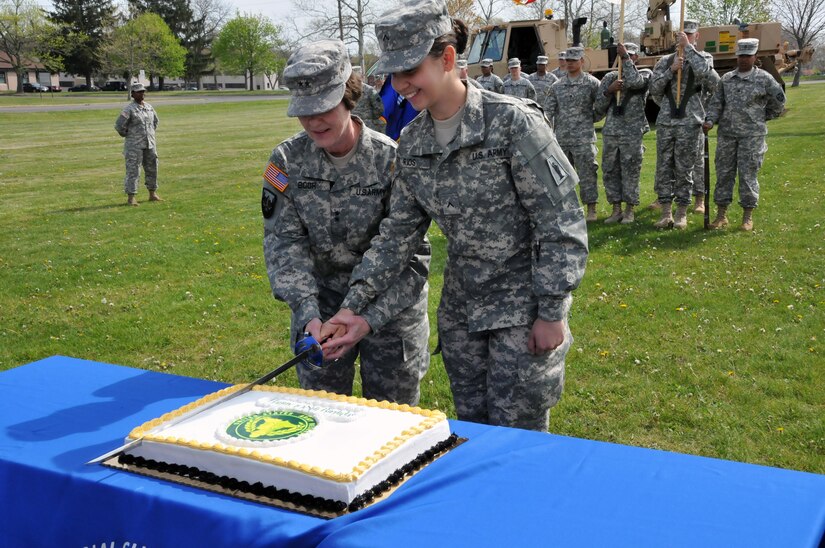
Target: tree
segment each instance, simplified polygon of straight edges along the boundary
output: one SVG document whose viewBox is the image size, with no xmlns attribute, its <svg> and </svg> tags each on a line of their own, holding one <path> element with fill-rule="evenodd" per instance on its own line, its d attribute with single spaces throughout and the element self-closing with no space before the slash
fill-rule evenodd
<svg viewBox="0 0 825 548">
<path fill-rule="evenodd" d="M 66 69 L 70 72 L 85 76 L 87 85 L 91 85 L 91 76 L 101 68 L 100 49 L 105 36 L 105 30 L 114 24 L 114 6 L 111 0 L 53 0 L 54 10 L 48 14 L 49 19 L 54 23 L 61 26 L 62 34 L 70 46 L 65 56 L 64 62 Z"/>
<path fill-rule="evenodd" d="M 143 13 L 116 28 L 104 47 L 104 66 L 112 73 L 123 73 L 129 82 L 140 69 L 152 74 L 162 74 L 173 77 L 183 75 L 186 52 L 160 16 L 153 13 Z"/>
<path fill-rule="evenodd" d="M 349 47 L 355 46 L 358 60 L 364 59 L 368 41 L 374 40 L 374 24 L 376 16 L 372 9 L 371 0 L 336 0 L 336 8 L 332 10 L 326 2 L 306 2 L 295 0 L 294 4 L 301 14 L 301 19 L 309 21 L 300 29 L 293 18 L 292 24 L 298 37 L 298 42 L 308 39 L 340 39 Z"/>
<path fill-rule="evenodd" d="M 21 93 L 29 67 L 45 60 L 48 64 L 48 68 L 55 71 L 61 67 L 61 53 L 54 27 L 46 18 L 42 9 L 33 0 L 0 0 L 0 50 L 6 53 L 12 69 L 17 75 L 17 92 Z"/>
<path fill-rule="evenodd" d="M 812 46 L 825 29 L 825 0 L 776 0 L 777 17 L 781 21 L 786 32 L 793 37 L 797 44 L 797 48 L 802 49 Z M 792 87 L 798 86 L 802 70 L 802 66 L 798 66 L 793 80 Z"/>
<path fill-rule="evenodd" d="M 479 26 L 484 22 L 475 11 L 475 0 L 448 0 L 446 1 L 448 13 L 454 18 L 461 19 L 471 29 Z"/>
<path fill-rule="evenodd" d="M 769 0 L 686 0 L 686 11 L 695 19 L 705 26 L 734 24 L 734 20 L 746 23 L 765 22 L 771 19 Z"/>
<path fill-rule="evenodd" d="M 480 14 L 481 24 L 484 25 L 488 25 L 493 24 L 494 20 L 505 10 L 510 0 L 476 0 L 478 13 Z"/>
<path fill-rule="evenodd" d="M 220 28 L 229 16 L 230 12 L 230 6 L 221 0 L 192 0 L 192 6 L 194 18 L 189 35 L 182 44 L 187 50 L 187 55 L 185 69 L 185 75 L 187 82 L 192 81 L 199 82 L 199 77 L 205 72 L 213 61 L 210 49 L 212 42 L 216 38 Z"/>
<path fill-rule="evenodd" d="M 271 74 L 277 71 L 279 66 L 279 56 L 273 51 L 281 45 L 280 29 L 266 17 L 261 15 L 245 15 L 238 14 L 227 23 L 220 32 L 212 47 L 212 53 L 218 59 L 223 70 L 231 72 L 243 73 L 248 80 L 248 89 L 252 90 L 254 74 Z"/>
</svg>

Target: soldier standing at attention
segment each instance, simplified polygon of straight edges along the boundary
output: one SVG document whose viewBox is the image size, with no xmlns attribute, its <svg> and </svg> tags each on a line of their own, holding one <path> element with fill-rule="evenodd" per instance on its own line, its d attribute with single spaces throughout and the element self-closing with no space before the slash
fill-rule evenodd
<svg viewBox="0 0 825 548">
<path fill-rule="evenodd" d="M 537 99 L 536 100 L 542 107 L 546 109 L 546 101 L 550 86 L 555 83 L 559 79 L 547 72 L 548 57 L 544 56 L 538 56 L 536 62 L 537 68 L 537 72 L 529 76 L 528 79 L 536 90 Z"/>
<path fill-rule="evenodd" d="M 692 184 L 692 171 L 698 159 L 697 145 L 704 119 L 704 108 L 701 101 L 701 89 L 714 87 L 720 78 L 713 68 L 713 59 L 709 53 L 699 51 L 695 48 L 699 26 L 697 22 L 684 20 L 684 32 L 677 33 L 677 39 L 684 52 L 684 57 L 678 57 L 678 52 L 665 56 L 655 65 L 649 86 L 651 98 L 661 107 L 656 121 L 657 153 L 655 188 L 661 208 L 661 218 L 653 225 L 659 228 L 670 228 L 685 229 L 687 225 L 687 209 L 690 204 Z M 677 94 L 676 87 L 678 69 L 682 69 L 680 103 L 676 103 Z M 675 218 L 672 211 L 672 204 L 675 200 L 677 207 Z"/>
<path fill-rule="evenodd" d="M 504 82 L 504 94 L 524 99 L 530 99 L 535 101 L 537 97 L 535 88 L 530 81 L 521 75 L 521 64 L 519 58 L 512 58 L 508 60 L 508 69 L 510 73 L 510 78 Z"/>
<path fill-rule="evenodd" d="M 467 61 L 463 59 L 456 60 L 456 68 L 459 75 L 459 79 L 463 82 L 478 88 L 483 89 L 480 83 L 473 79 L 468 77 L 468 70 Z"/>
<path fill-rule="evenodd" d="M 321 324 L 340 308 L 354 267 L 359 264 L 388 209 L 396 146 L 389 137 L 369 129 L 352 112 L 362 89 L 360 76 L 353 73 L 343 41 L 325 40 L 303 46 L 289 58 L 283 77 L 292 94 L 286 114 L 298 118 L 304 130 L 274 148 L 263 176 L 262 207 L 264 230 L 264 254 L 273 295 L 291 307 L 291 341 L 306 331 L 321 342 L 328 334 Z M 384 293 L 363 308 L 362 313 L 372 332 L 342 358 L 319 369 L 303 363 L 296 368 L 301 387 L 348 395 L 352 393 L 355 360 L 360 354 L 360 372 L 364 397 L 416 405 L 419 400 L 419 384 L 429 365 L 428 342 L 427 287 L 430 247 L 423 234 L 418 237 L 413 250 Z"/>
<path fill-rule="evenodd" d="M 577 171 L 579 179 L 581 200 L 587 207 L 586 221 L 591 222 L 597 220 L 596 206 L 598 199 L 596 134 L 593 124 L 604 116 L 596 111 L 595 105 L 599 92 L 599 80 L 589 74 L 582 71 L 584 51 L 583 47 L 571 47 L 566 52 L 567 74 L 550 88 L 546 103 L 546 115 L 553 125 L 559 144 Z"/>
<path fill-rule="evenodd" d="M 635 64 L 638 59 L 638 45 L 631 43 L 617 45 L 618 54 L 622 61 L 622 79 L 618 79 L 618 71 L 610 72 L 601 80 L 596 110 L 606 113 L 606 120 L 602 130 L 603 140 L 602 169 L 606 198 L 613 208 L 612 214 L 605 220 L 605 224 L 621 223 L 628 224 L 635 220 L 634 208 L 640 202 L 640 175 L 644 152 L 643 135 L 650 130 L 645 114 L 648 87 L 651 71 L 647 69 L 638 70 Z M 627 205 L 623 213 L 621 206 L 622 201 Z M 616 98 L 620 91 L 620 103 Z"/>
<path fill-rule="evenodd" d="M 554 69 L 551 73 L 553 75 L 558 79 L 561 79 L 565 75 L 567 71 L 566 66 L 566 50 L 562 50 L 558 52 L 558 67 Z"/>
<path fill-rule="evenodd" d="M 125 158 L 126 170 L 124 185 L 127 196 L 127 204 L 133 206 L 139 206 L 136 197 L 141 164 L 144 170 L 145 185 L 149 191 L 149 201 L 163 201 L 157 194 L 157 177 L 158 159 L 155 132 L 159 122 L 157 115 L 152 106 L 144 101 L 145 88 L 141 83 L 132 84 L 131 91 L 132 101 L 125 107 L 116 120 L 115 128 L 119 135 L 125 138 L 123 154 Z"/>
<path fill-rule="evenodd" d="M 362 85 L 362 92 L 361 97 L 352 113 L 360 118 L 365 124 L 369 128 L 380 133 L 385 133 L 387 123 L 384 114 L 384 104 L 377 90 L 365 82 Z M 352 67 L 356 72 L 360 77 L 360 67 Z"/>
<path fill-rule="evenodd" d="M 482 73 L 476 80 L 486 90 L 502 94 L 504 94 L 503 80 L 493 73 L 493 60 L 488 58 L 489 59 L 483 59 L 480 65 Z"/>
<path fill-rule="evenodd" d="M 785 95 L 781 87 L 769 73 L 754 66 L 759 45 L 759 39 L 740 39 L 736 46 L 737 70 L 725 73 L 710 103 L 703 127 L 706 133 L 716 124 L 718 128 L 715 159 L 717 182 L 714 192 L 714 201 L 718 208 L 716 217 L 710 226 L 715 229 L 728 225 L 726 213 L 733 198 L 733 190 L 737 173 L 739 177 L 739 204 L 744 208 L 741 230 L 749 231 L 753 229 L 752 212 L 758 206 L 759 190 L 757 175 L 767 150 L 765 137 L 767 133 L 767 121 L 779 117 L 784 109 Z"/>
<path fill-rule="evenodd" d="M 409 0 L 376 22 L 380 70 L 392 73 L 393 86 L 422 113 L 401 134 L 390 212 L 352 276 L 349 294 L 331 323 L 347 326 L 347 334 L 328 341 L 323 347 L 332 359 L 367 332 L 360 315 L 393 281 L 434 219 L 447 239 L 447 261 L 438 319 L 439 337 L 458 417 L 463 420 L 547 431 L 550 408 L 560 399 L 564 377 L 564 360 L 572 340 L 567 323 L 572 293 L 584 274 L 587 255 L 587 230 L 575 193 L 576 177 L 537 104 L 463 85 L 454 70 L 455 60 L 466 48 L 468 33 L 465 23 L 450 18 L 444 0 Z"/>
</svg>

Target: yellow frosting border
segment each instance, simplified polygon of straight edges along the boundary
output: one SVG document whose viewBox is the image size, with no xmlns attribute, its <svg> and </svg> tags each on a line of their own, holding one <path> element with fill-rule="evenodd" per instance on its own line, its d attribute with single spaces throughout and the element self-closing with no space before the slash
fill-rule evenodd
<svg viewBox="0 0 825 548">
<path fill-rule="evenodd" d="M 350 482 L 355 481 L 380 460 L 408 440 L 446 419 L 446 415 L 442 411 L 428 410 L 408 405 L 342 395 L 327 392 L 275 386 L 255 386 L 252 390 L 321 398 L 338 402 L 345 402 L 369 407 L 413 413 L 425 417 L 420 423 L 403 431 L 372 454 L 367 456 L 350 471 L 345 473 L 284 459 L 263 454 L 253 448 L 237 448 L 218 443 L 211 444 L 159 434 L 152 434 L 151 430 L 158 428 L 167 422 L 215 400 L 244 388 L 247 385 L 235 385 L 207 395 L 197 400 L 134 428 L 127 437 L 134 439 L 142 438 L 147 441 L 179 445 L 200 450 L 209 450 L 279 466 L 337 482 Z"/>
</svg>

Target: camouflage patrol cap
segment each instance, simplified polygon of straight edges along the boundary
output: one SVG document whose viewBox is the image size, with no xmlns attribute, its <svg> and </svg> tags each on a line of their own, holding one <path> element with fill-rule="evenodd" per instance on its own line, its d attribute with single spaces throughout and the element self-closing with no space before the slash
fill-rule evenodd
<svg viewBox="0 0 825 548">
<path fill-rule="evenodd" d="M 131 92 L 135 92 L 146 91 L 146 90 L 145 86 L 141 83 L 136 83 L 131 85 Z"/>
<path fill-rule="evenodd" d="M 381 15 L 375 24 L 375 31 L 381 52 L 377 67 L 381 72 L 390 73 L 402 72 L 417 67 L 431 50 L 436 38 L 450 33 L 453 29 L 452 20 L 449 14 L 444 0 L 412 0 Z"/>
<path fill-rule="evenodd" d="M 458 59 L 456 62 L 456 68 L 461 69 L 466 69 L 467 67 L 467 60 L 462 59 Z"/>
<path fill-rule="evenodd" d="M 537 65 L 544 65 L 548 64 L 548 58 L 549 57 L 541 55 L 543 56 L 538 56 L 536 62 Z"/>
<path fill-rule="evenodd" d="M 689 20 L 684 20 L 683 25 L 683 29 L 684 33 L 688 34 L 692 34 L 698 32 L 699 28 L 699 24 L 697 21 Z"/>
<path fill-rule="evenodd" d="M 560 60 L 565 60 L 566 58 L 566 50 L 560 50 L 558 53 L 557 58 Z"/>
<path fill-rule="evenodd" d="M 629 56 L 630 55 L 638 55 L 639 53 L 639 46 L 636 44 L 631 42 L 627 42 L 623 44 L 623 45 Z"/>
<path fill-rule="evenodd" d="M 511 68 L 520 67 L 521 65 L 520 59 L 516 58 L 510 58 L 508 61 L 508 68 Z"/>
<path fill-rule="evenodd" d="M 480 66 L 483 67 L 492 67 L 493 65 L 493 60 L 489 58 L 486 58 L 481 61 Z"/>
<path fill-rule="evenodd" d="M 571 47 L 566 50 L 565 56 L 566 60 L 578 60 L 584 57 L 584 47 Z"/>
<path fill-rule="evenodd" d="M 344 43 L 337 40 L 321 40 L 301 47 L 291 55 L 284 70 L 284 82 L 291 92 L 291 97 L 287 112 L 290 117 L 316 115 L 332 110 L 341 102 L 344 94 L 346 83 L 352 73 L 352 69 Z"/>
<path fill-rule="evenodd" d="M 747 56 L 754 55 L 757 53 L 759 46 L 759 40 L 754 38 L 739 39 L 736 44 L 736 56 Z"/>
</svg>

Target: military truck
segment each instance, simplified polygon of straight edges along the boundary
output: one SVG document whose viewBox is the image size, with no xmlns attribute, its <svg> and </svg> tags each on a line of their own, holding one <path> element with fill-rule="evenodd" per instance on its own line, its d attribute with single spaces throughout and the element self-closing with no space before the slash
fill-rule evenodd
<svg viewBox="0 0 825 548">
<path fill-rule="evenodd" d="M 502 77 L 507 75 L 507 59 L 514 57 L 520 58 L 523 72 L 531 73 L 536 71 L 536 59 L 540 54 L 549 57 L 551 68 L 555 67 L 558 52 L 568 47 L 567 33 L 568 29 L 567 20 L 552 18 L 552 14 L 544 19 L 513 21 L 499 25 L 486 26 L 473 32 L 467 48 L 468 73 L 472 78 L 481 75 L 480 62 L 486 58 L 492 59 L 495 73 Z M 777 22 L 758 23 L 701 27 L 697 47 L 714 55 L 714 67 L 720 75 L 736 68 L 735 41 L 740 38 L 757 38 L 761 41 L 758 53 L 759 66 L 770 73 L 784 86 L 781 74 L 795 66 L 799 62 L 808 62 L 814 50 L 789 51 L 781 39 L 781 24 Z M 652 68 L 661 57 L 675 51 L 678 25 L 670 19 L 670 7 L 676 0 L 650 0 L 647 14 L 648 22 L 642 37 L 642 53 L 638 62 L 639 66 Z M 606 49 L 585 48 L 584 69 L 599 78 L 616 67 L 616 46 L 611 46 Z M 572 21 L 572 43 L 580 44 L 580 30 L 588 18 L 577 18 Z"/>
</svg>

